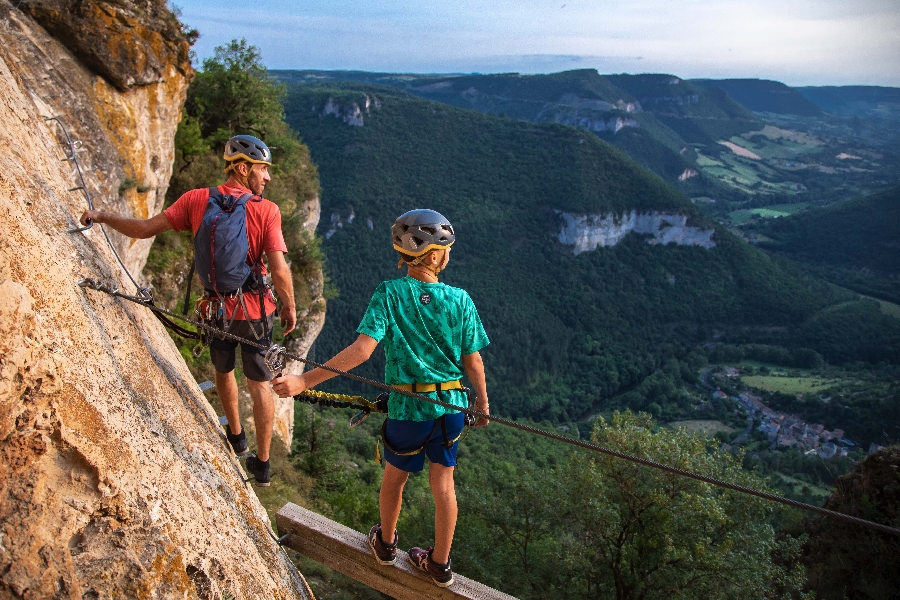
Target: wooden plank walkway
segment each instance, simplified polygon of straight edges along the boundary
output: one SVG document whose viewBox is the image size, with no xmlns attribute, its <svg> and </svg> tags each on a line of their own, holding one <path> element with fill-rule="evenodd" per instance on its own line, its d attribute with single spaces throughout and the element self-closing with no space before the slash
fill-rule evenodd
<svg viewBox="0 0 900 600">
<path fill-rule="evenodd" d="M 390 566 L 379 565 L 373 558 L 368 545 L 367 536 L 292 503 L 288 503 L 275 514 L 279 537 L 291 533 L 287 539 L 285 545 L 316 561 L 321 563 L 378 591 L 400 600 L 441 599 L 514 600 L 513 597 L 454 573 L 454 583 L 448 588 L 441 588 L 435 585 L 428 576 L 410 565 L 406 551 L 399 551 L 396 563 Z"/>
</svg>

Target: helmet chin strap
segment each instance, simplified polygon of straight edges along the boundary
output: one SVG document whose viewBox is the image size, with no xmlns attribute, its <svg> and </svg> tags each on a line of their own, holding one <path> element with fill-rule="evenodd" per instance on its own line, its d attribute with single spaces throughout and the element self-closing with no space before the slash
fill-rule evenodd
<svg viewBox="0 0 900 600">
<path fill-rule="evenodd" d="M 226 168 L 226 173 L 236 176 L 239 181 L 245 188 L 250 189 L 249 184 L 249 174 L 253 164 L 242 161 L 238 161 L 233 163 Z M 237 167 L 241 164 L 247 164 L 251 166 L 248 170 L 247 175 L 242 175 Z"/>
<path fill-rule="evenodd" d="M 445 254 L 445 258 L 438 267 L 435 268 L 422 262 L 434 251 L 427 252 L 413 261 L 409 263 L 411 266 L 415 266 L 423 268 L 427 270 L 433 274 L 436 280 L 438 279 L 438 275 L 443 269 L 446 263 L 446 250 L 444 250 Z"/>
</svg>

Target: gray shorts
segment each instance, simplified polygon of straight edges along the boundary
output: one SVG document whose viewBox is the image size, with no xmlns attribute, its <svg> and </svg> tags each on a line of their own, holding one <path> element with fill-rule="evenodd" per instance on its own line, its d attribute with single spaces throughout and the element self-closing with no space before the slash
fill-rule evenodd
<svg viewBox="0 0 900 600">
<path fill-rule="evenodd" d="M 241 349 L 241 357 L 244 374 L 247 379 L 260 382 L 272 380 L 274 375 L 267 367 L 264 360 L 265 350 L 253 346 L 228 339 L 213 337 L 209 344 L 211 361 L 216 371 L 220 373 L 230 373 L 236 367 L 236 348 L 240 343 Z M 267 335 L 261 339 L 256 337 L 262 330 L 263 323 L 260 319 L 252 321 L 255 334 L 246 320 L 234 320 L 227 332 L 237 336 L 252 340 L 267 347 L 271 344 L 274 321 L 274 314 L 267 316 Z"/>
</svg>

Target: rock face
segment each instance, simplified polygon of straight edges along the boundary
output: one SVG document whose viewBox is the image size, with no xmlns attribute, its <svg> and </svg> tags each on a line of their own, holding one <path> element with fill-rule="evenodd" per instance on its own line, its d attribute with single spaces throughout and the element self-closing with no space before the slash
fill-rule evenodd
<svg viewBox="0 0 900 600">
<path fill-rule="evenodd" d="M 369 114 L 372 108 L 380 108 L 381 104 L 379 100 L 366 94 L 360 107 L 360 103 L 352 102 L 343 106 L 333 98 L 329 97 L 322 111 L 321 115 L 333 115 L 349 125 L 356 126 L 364 126 L 364 120 Z"/>
<path fill-rule="evenodd" d="M 708 249 L 716 246 L 712 239 L 715 230 L 705 230 L 687 225 L 687 216 L 683 215 L 656 212 L 640 213 L 633 211 L 622 216 L 597 214 L 579 215 L 559 212 L 562 222 L 558 238 L 562 244 L 572 246 L 574 254 L 595 249 L 602 246 L 613 246 L 631 232 L 651 236 L 647 243 L 656 244 L 675 243 L 679 245 L 699 246 Z"/>
<path fill-rule="evenodd" d="M 594 132 L 598 132 L 611 131 L 615 133 L 626 127 L 639 127 L 638 121 L 630 118 L 612 117 L 607 119 L 576 116 L 560 116 L 555 121 L 563 124 L 581 128 Z"/>
<path fill-rule="evenodd" d="M 166 7 L 165 3 L 152 0 L 135 0 L 130 2 L 46 0 L 27 0 L 17 3 L 17 8 L 30 15 L 48 32 L 62 43 L 85 65 L 123 93 L 135 87 L 164 82 L 169 76 L 168 69 L 175 66 L 183 77 L 190 75 L 189 46 L 177 19 Z"/>
<path fill-rule="evenodd" d="M 192 72 L 188 58 L 189 45 L 177 26 L 177 21 L 161 1 L 119 2 L 43 0 L 0 1 L 0 24 L 3 41 L 1 55 L 43 117 L 59 115 L 79 145 L 79 157 L 88 187 L 97 208 L 146 219 L 161 209 L 171 172 L 173 157 L 173 134 Z M 109 232 L 126 266 L 134 274 L 140 273 L 153 240 L 134 240 Z M 63 156 L 61 148 L 53 156 Z"/>
<path fill-rule="evenodd" d="M 830 599 L 855 598 L 895 598 L 900 585 L 900 572 L 896 567 L 896 558 L 900 552 L 900 537 L 867 529 L 855 524 L 819 516 L 807 524 L 806 531 L 809 535 L 804 548 L 803 561 L 807 565 L 808 586 L 820 598 Z M 856 464 L 853 472 L 838 478 L 835 483 L 835 492 L 823 505 L 827 509 L 873 521 L 900 529 L 900 446 L 889 446 L 875 452 Z"/>
<path fill-rule="evenodd" d="M 86 205 L 81 191 L 66 191 L 77 185 L 72 162 L 64 162 L 58 125 L 43 118 L 58 114 L 74 137 L 82 142 L 78 155 L 97 205 L 143 217 L 159 210 L 171 168 L 173 135 L 190 75 L 185 42 L 169 42 L 147 8 L 161 3 L 64 2 L 75 18 L 71 35 L 99 45 L 95 56 L 132 57 L 133 71 L 112 64 L 112 75 L 80 59 L 79 43 L 58 32 L 65 18 L 49 9 L 56 4 L 21 2 L 19 8 L 0 0 L 0 125 L 8 151 L 0 153 L 0 549 L 0 597 L 58 598 L 306 598 L 302 580 L 271 536 L 268 518 L 215 425 L 215 416 L 165 330 L 147 309 L 76 286 L 80 278 L 97 277 L 134 292 L 97 226 L 82 234 L 66 234 Z M 138 272 L 147 248 L 114 238 L 130 270 Z M 74 45 L 68 49 L 41 27 L 41 22 Z M 118 190 L 127 177 L 147 188 Z"/>
</svg>

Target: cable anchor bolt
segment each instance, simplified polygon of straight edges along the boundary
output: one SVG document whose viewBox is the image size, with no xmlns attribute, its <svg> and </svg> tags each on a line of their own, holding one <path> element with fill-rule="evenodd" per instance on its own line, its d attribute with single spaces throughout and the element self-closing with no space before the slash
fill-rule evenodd
<svg viewBox="0 0 900 600">
<path fill-rule="evenodd" d="M 280 546 L 283 546 L 294 532 L 293 530 L 288 530 L 285 534 L 281 536 L 276 539 L 276 543 Z"/>
</svg>

